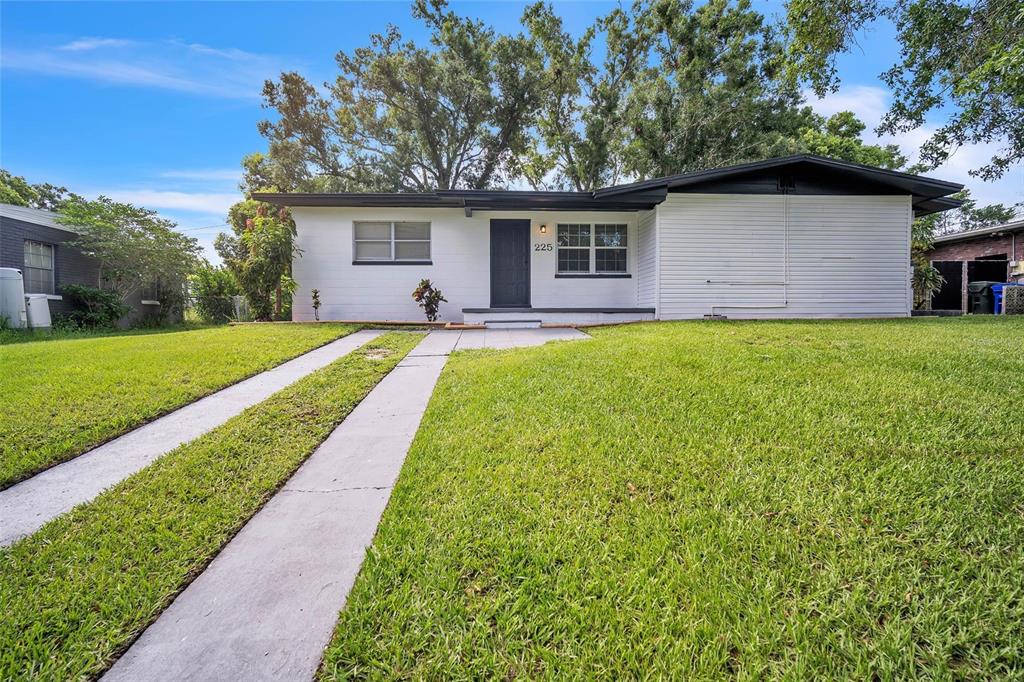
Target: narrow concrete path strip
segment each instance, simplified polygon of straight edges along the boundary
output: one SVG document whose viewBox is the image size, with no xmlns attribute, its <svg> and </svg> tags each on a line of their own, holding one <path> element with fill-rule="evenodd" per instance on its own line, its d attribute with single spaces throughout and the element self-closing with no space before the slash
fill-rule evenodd
<svg viewBox="0 0 1024 682">
<path fill-rule="evenodd" d="M 356 576 L 443 367 L 461 337 L 459 331 L 433 331 L 372 390 L 259 513 L 254 516 L 206 569 L 140 637 L 102 679 L 109 681 L 162 680 L 311 680 Z"/>
<path fill-rule="evenodd" d="M 550 341 L 571 340 L 584 340 L 592 337 L 576 329 L 568 328 L 534 328 L 530 329 L 485 329 L 463 330 L 455 350 L 474 349 L 478 348 L 505 349 L 542 345 Z"/>
<path fill-rule="evenodd" d="M 48 521 L 95 497 L 104 490 L 140 470 L 180 445 L 196 438 L 221 425 L 229 419 L 314 371 L 323 367 L 379 336 L 381 332 L 364 330 L 350 334 L 250 378 L 228 387 L 168 414 L 66 462 L 0 492 L 0 546 L 6 546 L 38 529 Z"/>
</svg>

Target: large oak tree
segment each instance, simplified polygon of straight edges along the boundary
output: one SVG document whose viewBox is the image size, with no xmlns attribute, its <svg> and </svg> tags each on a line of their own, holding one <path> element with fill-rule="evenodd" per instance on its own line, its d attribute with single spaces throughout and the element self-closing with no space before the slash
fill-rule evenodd
<svg viewBox="0 0 1024 682">
<path fill-rule="evenodd" d="M 628 97 L 626 119 L 630 139 L 625 152 L 626 169 L 638 177 L 651 177 L 716 167 L 800 151 L 798 136 L 813 121 L 810 109 L 803 106 L 800 90 L 782 78 L 784 46 L 774 30 L 746 1 L 711 0 L 695 9 L 691 0 L 654 0 L 635 9 L 641 29 L 651 36 L 653 55 L 648 66 L 641 71 Z"/>
<path fill-rule="evenodd" d="M 265 103 L 277 111 L 278 119 L 260 123 L 260 132 L 270 140 L 269 159 L 293 170 L 281 174 L 297 185 L 316 184 L 322 189 L 357 191 L 418 191 L 501 186 L 520 174 L 520 162 L 526 152 L 539 99 L 540 56 L 530 40 L 521 34 L 500 35 L 484 23 L 456 15 L 440 0 L 416 0 L 412 13 L 431 30 L 430 49 L 405 40 L 393 25 L 385 33 L 372 35 L 368 46 L 336 55 L 340 75 L 321 92 L 297 73 L 283 73 L 278 81 L 264 84 Z"/>
</svg>

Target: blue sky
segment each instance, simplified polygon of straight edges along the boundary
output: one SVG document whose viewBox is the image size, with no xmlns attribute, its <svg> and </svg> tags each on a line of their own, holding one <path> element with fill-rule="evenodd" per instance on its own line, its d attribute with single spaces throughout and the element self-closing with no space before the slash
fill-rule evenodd
<svg viewBox="0 0 1024 682">
<path fill-rule="evenodd" d="M 316 84 L 334 78 L 334 53 L 367 44 L 368 36 L 394 22 L 407 37 L 422 38 L 425 31 L 410 15 L 408 2 L 349 3 L 245 2 L 98 2 L 56 3 L 4 1 L 0 11 L 0 166 L 31 181 L 59 183 L 88 196 L 103 194 L 156 209 L 203 243 L 213 260 L 211 241 L 223 225 L 226 208 L 238 198 L 239 161 L 244 154 L 266 149 L 255 124 L 269 114 L 260 105 L 261 83 L 285 70 L 297 70 Z M 861 37 L 861 51 L 843 57 L 839 66 L 844 85 L 838 93 L 811 103 L 823 114 L 850 108 L 872 126 L 887 108 L 888 93 L 876 77 L 894 61 L 898 48 L 890 28 L 881 24 Z M 966 174 L 989 156 L 990 148 L 962 148 L 947 165 L 930 174 L 968 184 L 981 201 L 1010 203 L 1024 199 L 1024 170 L 1019 166 L 997 183 L 981 183 Z M 517 27 L 523 2 L 455 2 L 453 8 L 499 27 Z M 569 30 L 577 33 L 615 5 L 609 2 L 565 2 L 554 4 Z M 897 141 L 911 158 L 937 120 Z M 754 2 L 767 16 L 779 13 L 780 2 Z"/>
</svg>

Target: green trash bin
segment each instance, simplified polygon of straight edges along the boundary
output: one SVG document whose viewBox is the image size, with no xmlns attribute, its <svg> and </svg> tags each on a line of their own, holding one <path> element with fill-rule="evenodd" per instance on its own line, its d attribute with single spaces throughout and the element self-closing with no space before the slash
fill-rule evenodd
<svg viewBox="0 0 1024 682">
<path fill-rule="evenodd" d="M 968 311 L 972 314 L 994 314 L 994 294 L 991 287 L 996 284 L 1000 284 L 1000 282 L 992 281 L 977 281 L 968 283 Z"/>
</svg>

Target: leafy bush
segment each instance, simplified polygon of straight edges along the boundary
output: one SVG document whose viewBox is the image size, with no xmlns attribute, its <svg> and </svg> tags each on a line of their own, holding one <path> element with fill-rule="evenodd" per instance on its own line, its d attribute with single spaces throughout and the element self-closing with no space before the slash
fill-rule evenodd
<svg viewBox="0 0 1024 682">
<path fill-rule="evenodd" d="M 435 322 L 438 316 L 439 306 L 441 302 L 448 302 L 440 290 L 435 288 L 429 279 L 423 279 L 419 284 L 412 294 L 413 298 L 425 312 L 428 321 Z"/>
<path fill-rule="evenodd" d="M 251 313 L 257 321 L 290 318 L 290 296 L 296 286 L 290 275 L 292 259 L 301 253 L 294 244 L 295 226 L 287 210 L 247 199 L 233 206 L 228 214 L 234 234 L 220 233 L 215 242 L 215 248 L 248 300 Z"/>
<path fill-rule="evenodd" d="M 222 323 L 230 321 L 233 317 L 233 296 L 242 294 L 241 290 L 231 272 L 227 268 L 215 266 L 205 263 L 197 269 L 190 277 L 190 287 L 195 309 L 201 319 L 207 322 Z"/>
<path fill-rule="evenodd" d="M 62 287 L 61 293 L 72 308 L 72 312 L 59 316 L 54 325 L 59 328 L 76 328 L 89 329 L 116 327 L 117 322 L 129 312 L 129 307 L 122 300 L 118 293 L 94 287 L 73 284 Z"/>
</svg>

